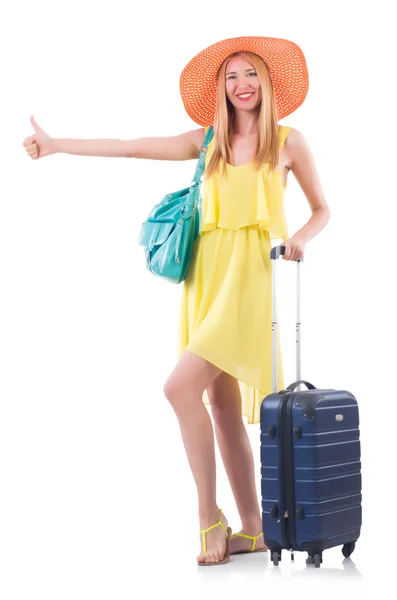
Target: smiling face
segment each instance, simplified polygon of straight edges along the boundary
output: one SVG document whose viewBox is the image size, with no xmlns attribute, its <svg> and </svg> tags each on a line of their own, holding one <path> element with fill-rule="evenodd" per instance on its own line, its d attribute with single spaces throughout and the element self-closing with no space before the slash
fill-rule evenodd
<svg viewBox="0 0 397 600">
<path fill-rule="evenodd" d="M 231 58 L 226 67 L 225 84 L 226 93 L 227 97 L 236 110 L 251 111 L 257 107 L 261 100 L 261 88 L 256 71 L 252 64 L 243 56 L 235 56 Z M 244 94 L 251 94 L 246 100 Z"/>
</svg>

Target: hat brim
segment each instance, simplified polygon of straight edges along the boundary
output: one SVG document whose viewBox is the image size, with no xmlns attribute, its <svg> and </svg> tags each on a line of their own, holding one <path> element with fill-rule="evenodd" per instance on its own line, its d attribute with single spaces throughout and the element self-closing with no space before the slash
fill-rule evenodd
<svg viewBox="0 0 397 600">
<path fill-rule="evenodd" d="M 296 110 L 303 102 L 307 95 L 309 83 L 308 72 L 304 54 L 297 44 L 289 40 L 279 38 L 252 36 L 246 36 L 227 39 L 214 43 L 197 54 L 184 68 L 180 77 L 180 90 L 184 106 L 188 114 L 195 122 L 204 127 L 214 124 L 216 101 L 217 73 L 224 60 L 231 54 L 241 51 L 250 51 L 260 56 L 266 63 L 273 82 L 277 115 L 277 119 L 282 119 Z"/>
</svg>

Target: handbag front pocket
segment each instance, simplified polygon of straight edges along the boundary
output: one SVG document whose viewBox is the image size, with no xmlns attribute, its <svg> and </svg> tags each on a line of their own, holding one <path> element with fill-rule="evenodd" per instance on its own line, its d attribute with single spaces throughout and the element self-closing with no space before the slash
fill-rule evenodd
<svg viewBox="0 0 397 600">
<path fill-rule="evenodd" d="M 147 221 L 142 224 L 139 239 L 139 244 L 144 246 L 151 250 L 156 245 L 160 245 L 164 243 L 168 238 L 172 232 L 175 227 L 175 222 L 155 222 Z"/>
</svg>

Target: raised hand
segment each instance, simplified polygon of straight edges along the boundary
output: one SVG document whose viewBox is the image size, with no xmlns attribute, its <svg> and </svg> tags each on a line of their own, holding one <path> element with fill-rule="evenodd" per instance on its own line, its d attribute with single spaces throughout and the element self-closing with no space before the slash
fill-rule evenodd
<svg viewBox="0 0 397 600">
<path fill-rule="evenodd" d="M 25 148 L 28 155 L 34 160 L 56 153 L 54 138 L 51 138 L 36 122 L 32 114 L 30 120 L 35 132 L 34 134 L 28 137 L 23 141 L 23 145 Z"/>
</svg>

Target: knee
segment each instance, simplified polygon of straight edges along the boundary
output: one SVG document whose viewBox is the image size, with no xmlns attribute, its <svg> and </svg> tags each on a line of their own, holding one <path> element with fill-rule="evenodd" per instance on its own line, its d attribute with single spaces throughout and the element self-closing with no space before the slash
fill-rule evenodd
<svg viewBox="0 0 397 600">
<path fill-rule="evenodd" d="M 207 389 L 207 393 L 211 408 L 211 412 L 214 419 L 217 423 L 222 424 L 226 422 L 231 410 L 233 411 L 233 397 L 231 397 L 227 388 L 225 389 L 222 385 L 222 381 L 220 379 L 212 383 Z"/>
<path fill-rule="evenodd" d="M 216 423 L 221 425 L 225 423 L 227 421 L 228 413 L 227 406 L 225 402 L 219 402 L 211 401 L 210 403 L 211 407 L 211 411 L 213 418 Z"/>
<path fill-rule="evenodd" d="M 238 431 L 239 427 L 244 426 L 241 413 L 239 413 L 226 403 L 212 403 L 211 406 L 211 411 L 214 423 L 218 429 L 226 434 L 232 435 L 231 434 Z"/>
<path fill-rule="evenodd" d="M 239 430 L 240 427 L 245 427 L 242 416 L 241 405 L 239 402 L 233 402 L 231 397 L 227 397 L 227 395 L 221 394 L 214 394 L 210 392 L 208 395 L 209 397 L 211 408 L 211 412 L 214 423 L 218 429 L 226 434 L 231 435 Z"/>
<path fill-rule="evenodd" d="M 173 382 L 170 378 L 164 383 L 163 390 L 164 394 L 167 399 L 171 402 L 175 395 L 175 387 Z"/>
<path fill-rule="evenodd" d="M 183 391 L 183 383 L 175 377 L 172 376 L 168 378 L 163 387 L 163 391 L 165 396 L 170 403 L 175 409 L 181 404 L 181 400 L 184 394 Z"/>
</svg>

